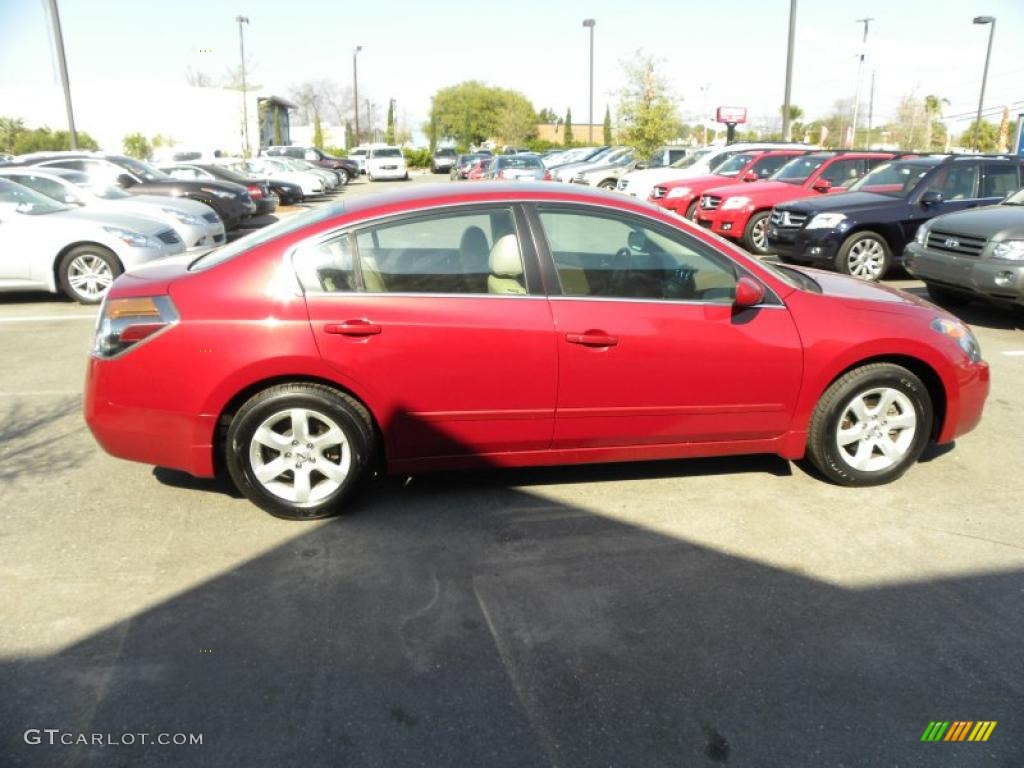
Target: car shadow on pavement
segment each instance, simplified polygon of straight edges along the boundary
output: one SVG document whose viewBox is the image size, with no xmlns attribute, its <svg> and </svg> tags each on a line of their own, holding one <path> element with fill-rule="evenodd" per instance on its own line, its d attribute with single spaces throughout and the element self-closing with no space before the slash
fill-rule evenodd
<svg viewBox="0 0 1024 768">
<path fill-rule="evenodd" d="M 967 304 L 959 306 L 949 306 L 944 308 L 968 324 L 998 330 L 1015 330 L 1024 329 L 1024 308 L 1018 308 L 995 305 L 979 301 L 973 301 Z M 904 289 L 908 292 L 933 302 L 925 288 L 916 286 Z"/>
</svg>

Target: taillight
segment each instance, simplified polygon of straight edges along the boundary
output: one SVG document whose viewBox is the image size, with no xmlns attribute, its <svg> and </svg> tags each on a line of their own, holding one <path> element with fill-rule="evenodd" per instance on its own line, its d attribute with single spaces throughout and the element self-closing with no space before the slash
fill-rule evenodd
<svg viewBox="0 0 1024 768">
<path fill-rule="evenodd" d="M 544 177 L 543 175 L 543 180 L 549 181 L 553 180 L 553 176 L 549 170 L 545 170 Z"/>
<path fill-rule="evenodd" d="M 262 191 L 258 185 L 249 185 L 247 188 L 253 201 L 260 200 L 264 197 Z"/>
<path fill-rule="evenodd" d="M 169 296 L 165 296 L 108 299 L 103 302 L 98 320 L 93 350 L 94 355 L 101 358 L 111 358 L 142 342 L 178 321 L 179 316 Z"/>
</svg>

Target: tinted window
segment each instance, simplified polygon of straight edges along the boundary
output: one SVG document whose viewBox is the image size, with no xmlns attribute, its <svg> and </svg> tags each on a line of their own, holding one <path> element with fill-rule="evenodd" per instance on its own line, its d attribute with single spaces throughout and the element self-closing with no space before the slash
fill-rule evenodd
<svg viewBox="0 0 1024 768">
<path fill-rule="evenodd" d="M 87 164 L 82 160 L 59 160 L 40 164 L 44 167 L 51 167 L 62 168 L 81 171 L 85 170 Z"/>
<path fill-rule="evenodd" d="M 78 199 L 76 195 L 59 182 L 46 178 L 34 175 L 9 175 L 3 177 L 23 185 L 61 203 L 73 202 Z"/>
<path fill-rule="evenodd" d="M 735 292 L 736 277 L 732 266 L 683 233 L 667 235 L 663 230 L 650 227 L 639 219 L 596 210 L 584 212 L 540 207 L 540 217 L 564 295 L 584 297 L 631 298 L 731 302 Z"/>
<path fill-rule="evenodd" d="M 320 242 L 300 246 L 293 255 L 293 264 L 300 282 L 307 293 L 315 293 L 353 291 L 357 288 L 350 235 L 345 234 Z"/>
<path fill-rule="evenodd" d="M 396 148 L 385 148 L 383 149 L 377 149 L 371 150 L 370 157 L 373 158 L 395 158 L 402 157 L 402 151 Z"/>
<path fill-rule="evenodd" d="M 779 181 L 796 184 L 802 183 L 827 160 L 830 156 L 816 155 L 809 155 L 793 159 L 783 166 L 779 170 L 772 178 Z"/>
<path fill-rule="evenodd" d="M 820 179 L 829 181 L 833 187 L 847 187 L 863 175 L 864 163 L 862 159 L 840 159 L 832 163 L 822 171 Z"/>
<path fill-rule="evenodd" d="M 496 168 L 531 169 L 539 169 L 544 167 L 536 156 L 512 155 L 514 156 L 502 156 L 498 158 Z"/>
<path fill-rule="evenodd" d="M 522 258 L 511 209 L 495 208 L 420 217 L 360 230 L 356 238 L 361 273 L 365 290 L 375 292 L 507 294 L 525 294 L 526 290 Z"/>
<path fill-rule="evenodd" d="M 957 200 L 968 199 L 977 197 L 980 163 L 976 162 L 965 162 L 963 163 L 952 163 L 941 166 L 928 183 L 925 192 L 939 192 L 944 200 Z"/>
<path fill-rule="evenodd" d="M 757 174 L 759 178 L 767 178 L 776 172 L 792 159 L 792 155 L 777 155 L 760 158 L 754 165 L 752 169 Z"/>
<path fill-rule="evenodd" d="M 716 171 L 716 174 L 721 176 L 734 177 L 755 158 L 755 154 L 741 153 L 734 156 L 721 165 Z"/>
<path fill-rule="evenodd" d="M 12 209 L 18 213 L 29 215 L 37 215 L 53 213 L 69 209 L 68 207 L 53 200 L 29 188 L 16 183 L 0 179 L 0 209 Z"/>
<path fill-rule="evenodd" d="M 893 161 L 880 164 L 850 187 L 850 191 L 860 191 L 886 195 L 896 197 L 905 197 L 914 189 L 919 182 L 934 166 L 935 162 L 907 161 Z"/>
<path fill-rule="evenodd" d="M 981 197 L 995 197 L 1002 198 L 1020 188 L 1018 169 L 1017 164 L 1009 162 L 1001 163 L 989 162 L 984 164 L 984 176 Z"/>
</svg>

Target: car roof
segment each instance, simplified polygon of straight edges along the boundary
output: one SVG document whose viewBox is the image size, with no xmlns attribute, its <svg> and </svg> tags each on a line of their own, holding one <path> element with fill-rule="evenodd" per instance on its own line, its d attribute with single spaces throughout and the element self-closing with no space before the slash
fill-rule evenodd
<svg viewBox="0 0 1024 768">
<path fill-rule="evenodd" d="M 42 167 L 26 165 L 18 166 L 6 166 L 0 167 L 0 173 L 4 173 L 5 175 L 29 173 L 49 176 L 62 177 L 81 174 L 84 172 L 71 169 L 48 167 Z"/>
</svg>

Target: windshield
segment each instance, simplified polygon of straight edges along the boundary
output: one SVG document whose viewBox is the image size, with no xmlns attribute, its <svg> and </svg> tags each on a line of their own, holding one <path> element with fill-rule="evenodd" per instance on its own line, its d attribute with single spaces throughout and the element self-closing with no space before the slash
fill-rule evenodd
<svg viewBox="0 0 1024 768">
<path fill-rule="evenodd" d="M 499 158 L 498 168 L 535 169 L 543 167 L 538 157 L 526 155 L 515 155 L 511 156 L 506 156 Z"/>
<path fill-rule="evenodd" d="M 728 177 L 734 177 L 738 175 L 748 163 L 754 159 L 756 155 L 750 154 L 737 154 L 730 158 L 715 170 L 715 174 Z"/>
<path fill-rule="evenodd" d="M 190 263 L 189 270 L 193 271 L 205 269 L 218 265 L 246 251 L 309 225 L 344 212 L 344 203 L 339 203 L 327 205 L 290 216 L 275 223 L 254 231 L 231 243 L 202 255 Z"/>
<path fill-rule="evenodd" d="M 146 181 L 156 181 L 169 180 L 171 177 L 152 166 L 146 163 L 130 158 L 122 157 L 113 162 L 128 170 Z"/>
<path fill-rule="evenodd" d="M 40 215 L 69 210 L 68 206 L 63 205 L 45 196 L 19 184 L 0 179 L 0 209 L 12 209 L 18 213 L 28 215 Z"/>
<path fill-rule="evenodd" d="M 709 149 L 703 149 L 687 155 L 673 163 L 668 167 L 680 169 L 692 167 L 694 165 L 701 159 L 707 156 L 712 151 Z"/>
<path fill-rule="evenodd" d="M 455 150 L 452 148 L 443 148 L 438 150 L 435 154 L 437 156 L 455 156 Z"/>
<path fill-rule="evenodd" d="M 376 149 L 371 151 L 370 157 L 375 158 L 379 158 L 383 157 L 388 158 L 402 157 L 402 153 L 400 149 L 394 148 L 386 148 L 382 149 Z"/>
<path fill-rule="evenodd" d="M 921 178 L 931 170 L 935 163 L 924 163 L 920 161 L 897 161 L 881 164 L 849 187 L 848 191 L 870 192 L 898 198 L 907 197 L 916 187 Z"/>
<path fill-rule="evenodd" d="M 774 180 L 792 184 L 801 184 L 832 155 L 808 155 L 792 160 L 781 168 L 770 178 Z"/>
</svg>

